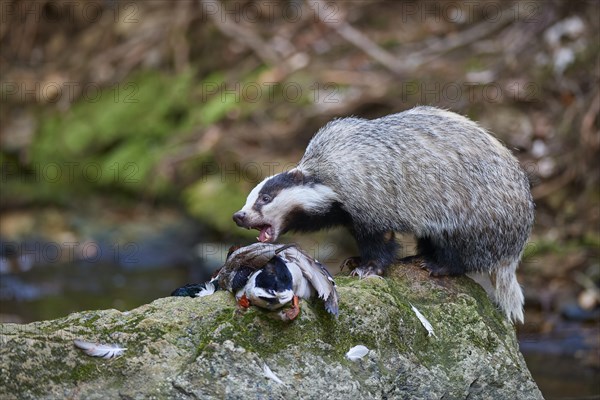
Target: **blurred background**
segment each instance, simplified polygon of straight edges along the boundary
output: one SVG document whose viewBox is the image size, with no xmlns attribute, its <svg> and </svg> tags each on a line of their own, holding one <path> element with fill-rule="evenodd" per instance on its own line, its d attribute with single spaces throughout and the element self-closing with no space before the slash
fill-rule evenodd
<svg viewBox="0 0 600 400">
<path fill-rule="evenodd" d="M 419 104 L 436 105 L 468 116 L 496 134 L 519 159 L 529 175 L 537 207 L 536 224 L 518 275 L 526 293 L 526 324 L 517 328 L 522 351 L 546 398 L 600 398 L 600 290 L 600 84 L 600 3 L 596 1 L 336 1 L 116 1 L 110 0 L 2 1 L 0 11 L 1 108 L 0 113 L 0 321 L 21 323 L 64 316 L 73 311 L 107 308 L 130 309 L 168 294 L 186 283 L 205 281 L 222 262 L 230 244 L 251 244 L 256 233 L 236 228 L 230 216 L 243 205 L 248 191 L 264 177 L 294 167 L 315 131 L 332 118 L 351 115 L 372 118 L 405 110 Z M 350 236 L 341 229 L 309 235 L 287 235 L 283 241 L 296 241 L 336 271 L 342 259 L 357 252 Z M 405 255 L 413 254 L 414 247 L 409 237 L 403 238 Z"/>
</svg>

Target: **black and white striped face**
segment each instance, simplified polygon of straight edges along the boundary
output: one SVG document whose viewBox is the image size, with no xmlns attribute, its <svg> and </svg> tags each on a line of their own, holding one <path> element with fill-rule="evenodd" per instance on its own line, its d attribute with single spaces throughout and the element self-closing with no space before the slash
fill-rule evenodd
<svg viewBox="0 0 600 400">
<path fill-rule="evenodd" d="M 295 169 L 265 179 L 251 191 L 243 208 L 234 214 L 233 218 L 237 225 L 249 229 L 256 229 L 260 231 L 257 239 L 262 242 L 275 242 L 281 233 L 285 233 L 291 228 L 290 224 L 294 216 L 301 214 L 317 214 L 326 212 L 337 197 L 334 191 L 328 187 L 304 175 L 301 171 Z"/>
</svg>

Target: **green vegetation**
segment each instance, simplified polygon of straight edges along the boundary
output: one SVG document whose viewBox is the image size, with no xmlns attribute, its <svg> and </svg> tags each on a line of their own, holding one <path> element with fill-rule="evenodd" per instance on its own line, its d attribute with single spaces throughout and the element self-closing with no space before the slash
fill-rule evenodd
<svg viewBox="0 0 600 400">
<path fill-rule="evenodd" d="M 222 181 L 218 174 L 199 181 L 187 188 L 184 192 L 184 196 L 188 210 L 193 215 L 199 218 L 210 226 L 219 230 L 225 232 L 231 228 L 231 216 L 238 210 L 245 200 L 246 194 L 241 187 Z M 256 232 L 239 231 L 245 233 L 249 236 L 256 236 Z"/>
</svg>

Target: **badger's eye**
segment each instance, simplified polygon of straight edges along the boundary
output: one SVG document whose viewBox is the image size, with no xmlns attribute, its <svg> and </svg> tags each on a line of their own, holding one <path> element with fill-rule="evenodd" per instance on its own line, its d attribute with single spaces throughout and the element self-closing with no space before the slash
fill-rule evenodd
<svg viewBox="0 0 600 400">
<path fill-rule="evenodd" d="M 272 200 L 271 196 L 267 195 L 268 194 L 264 194 L 260 197 L 260 201 L 262 204 L 266 204 L 268 203 Z"/>
</svg>

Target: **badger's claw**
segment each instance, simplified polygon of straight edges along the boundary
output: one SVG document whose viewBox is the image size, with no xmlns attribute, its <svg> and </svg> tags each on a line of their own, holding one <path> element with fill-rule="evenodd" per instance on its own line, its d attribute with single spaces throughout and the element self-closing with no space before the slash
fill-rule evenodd
<svg viewBox="0 0 600 400">
<path fill-rule="evenodd" d="M 361 279 L 374 277 L 377 278 L 381 278 L 384 273 L 384 269 L 372 262 L 369 262 L 368 264 L 357 267 L 351 271 L 350 276 L 357 276 Z"/>
</svg>

